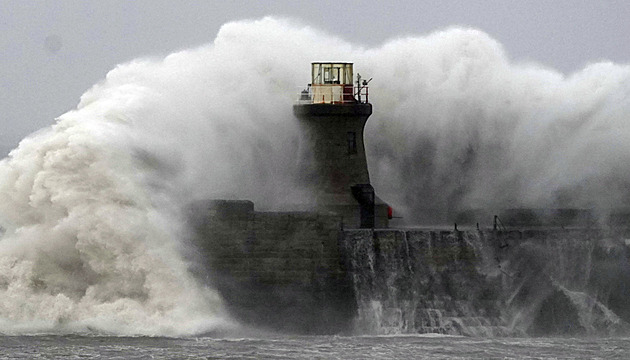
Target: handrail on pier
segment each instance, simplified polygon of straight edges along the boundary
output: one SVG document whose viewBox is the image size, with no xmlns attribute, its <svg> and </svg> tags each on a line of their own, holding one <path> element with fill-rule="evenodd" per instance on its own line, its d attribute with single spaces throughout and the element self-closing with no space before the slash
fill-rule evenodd
<svg viewBox="0 0 630 360">
<path fill-rule="evenodd" d="M 504 225 L 498 216 L 499 215 L 494 215 L 493 226 L 493 230 L 505 231 L 507 231 L 506 227 Z"/>
</svg>

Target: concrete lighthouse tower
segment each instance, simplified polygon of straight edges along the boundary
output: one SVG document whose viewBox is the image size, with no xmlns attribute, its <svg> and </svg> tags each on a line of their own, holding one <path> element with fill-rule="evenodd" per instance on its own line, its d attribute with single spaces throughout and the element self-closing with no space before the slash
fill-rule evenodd
<svg viewBox="0 0 630 360">
<path fill-rule="evenodd" d="M 301 176 L 304 184 L 315 192 L 316 206 L 322 211 L 337 213 L 343 217 L 344 226 L 351 228 L 364 228 L 387 227 L 391 212 L 387 205 L 378 199 L 370 182 L 363 142 L 363 132 L 367 119 L 372 113 L 372 105 L 369 103 L 367 81 L 361 83 L 359 74 L 355 87 L 353 75 L 353 64 L 344 62 L 314 62 L 311 67 L 311 82 L 301 94 L 299 101 L 294 107 L 294 113 L 301 122 L 306 133 L 306 145 L 302 160 L 303 164 Z"/>
</svg>

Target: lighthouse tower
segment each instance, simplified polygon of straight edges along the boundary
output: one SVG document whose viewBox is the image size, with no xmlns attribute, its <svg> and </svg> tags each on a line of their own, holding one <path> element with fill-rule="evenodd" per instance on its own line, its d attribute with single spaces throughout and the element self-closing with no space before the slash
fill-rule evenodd
<svg viewBox="0 0 630 360">
<path fill-rule="evenodd" d="M 367 81 L 361 82 L 359 73 L 355 84 L 353 74 L 353 64 L 345 62 L 314 62 L 311 67 L 311 82 L 301 94 L 293 109 L 296 116 L 300 120 L 306 134 L 306 146 L 302 156 L 302 169 L 301 176 L 303 183 L 315 193 L 317 207 L 322 211 L 333 212 L 343 216 L 344 227 L 355 228 L 387 227 L 391 209 L 376 196 L 370 182 L 364 148 L 363 135 L 364 127 L 368 118 L 372 113 L 372 105 L 369 103 Z"/>
</svg>

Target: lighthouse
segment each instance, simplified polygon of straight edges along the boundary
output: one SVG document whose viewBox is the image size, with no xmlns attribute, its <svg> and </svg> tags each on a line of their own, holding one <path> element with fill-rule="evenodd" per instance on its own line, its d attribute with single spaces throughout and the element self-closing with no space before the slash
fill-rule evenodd
<svg viewBox="0 0 630 360">
<path fill-rule="evenodd" d="M 350 228 L 386 228 L 392 210 L 376 196 L 370 182 L 364 146 L 364 127 L 372 111 L 372 106 L 369 102 L 368 81 L 361 81 L 359 73 L 355 84 L 352 63 L 344 62 L 313 62 L 311 66 L 311 81 L 301 93 L 298 101 L 293 108 L 295 116 L 299 119 L 305 134 L 303 151 L 300 157 L 302 162 L 300 175 L 302 183 L 314 193 L 317 208 L 321 211 L 336 213 L 342 217 L 344 226 Z"/>
</svg>

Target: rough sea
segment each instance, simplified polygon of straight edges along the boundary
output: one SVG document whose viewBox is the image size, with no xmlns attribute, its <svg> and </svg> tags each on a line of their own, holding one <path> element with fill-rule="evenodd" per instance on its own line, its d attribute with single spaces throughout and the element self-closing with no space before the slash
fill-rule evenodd
<svg viewBox="0 0 630 360">
<path fill-rule="evenodd" d="M 569 76 L 538 65 L 512 61 L 499 42 L 477 29 L 451 28 L 423 36 L 400 37 L 371 50 L 291 21 L 266 18 L 255 21 L 226 23 L 211 44 L 174 53 L 162 59 L 140 58 L 118 66 L 83 95 L 76 109 L 60 116 L 54 125 L 30 135 L 0 163 L 0 334 L 0 349 L 0 359 L 600 359 L 629 358 L 630 338 L 481 338 L 442 336 L 299 336 L 256 334 L 236 338 L 214 333 L 230 326 L 219 293 L 208 284 L 199 284 L 189 272 L 187 240 L 186 210 L 192 201 L 202 199 L 250 199 L 261 209 L 274 209 L 283 204 L 298 204 L 303 195 L 296 181 L 295 140 L 301 131 L 291 112 L 296 94 L 308 80 L 309 62 L 321 59 L 352 59 L 362 74 L 374 78 L 370 95 L 375 110 L 366 129 L 366 149 L 372 181 L 379 194 L 412 222 L 423 209 L 528 208 L 612 208 L 628 206 L 630 169 L 630 65 L 596 62 Z M 56 333 L 62 323 L 65 335 L 23 335 Z M 79 335 L 89 331 L 110 336 Z"/>
<path fill-rule="evenodd" d="M 630 338 L 478 338 L 432 335 L 403 336 L 286 336 L 275 335 L 256 338 L 225 338 L 203 337 L 176 338 L 158 337 L 48 336 L 5 336 L 0 338 L 0 358 L 5 359 L 222 359 L 627 359 L 630 348 Z"/>
</svg>

